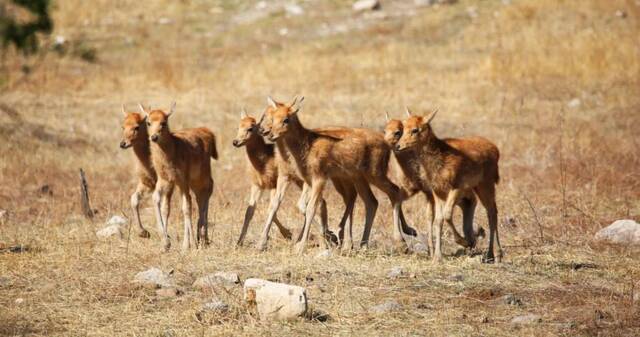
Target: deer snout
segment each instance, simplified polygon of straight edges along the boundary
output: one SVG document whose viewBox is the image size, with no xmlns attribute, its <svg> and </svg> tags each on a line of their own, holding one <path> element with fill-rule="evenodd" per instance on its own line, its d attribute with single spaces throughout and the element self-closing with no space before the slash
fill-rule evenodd
<svg viewBox="0 0 640 337">
<path fill-rule="evenodd" d="M 150 138 L 151 141 L 156 142 L 158 141 L 159 137 L 157 134 L 153 134 Z"/>
<path fill-rule="evenodd" d="M 240 143 L 238 140 L 234 139 L 232 142 L 233 146 L 236 147 L 240 147 L 241 144 Z"/>
<path fill-rule="evenodd" d="M 122 141 L 121 141 L 119 145 L 121 149 L 125 149 L 129 147 L 131 145 L 127 143 L 128 142 Z"/>
</svg>

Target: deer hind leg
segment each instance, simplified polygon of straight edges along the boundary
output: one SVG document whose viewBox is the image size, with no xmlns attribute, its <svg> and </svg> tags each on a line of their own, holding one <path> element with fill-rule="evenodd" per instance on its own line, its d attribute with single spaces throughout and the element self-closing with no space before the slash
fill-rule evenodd
<svg viewBox="0 0 640 337">
<path fill-rule="evenodd" d="M 168 235 L 167 227 L 167 223 L 163 217 L 163 209 L 165 208 L 169 209 L 168 205 L 170 201 L 167 195 L 169 194 L 172 189 L 172 184 L 168 182 L 159 179 L 156 184 L 155 189 L 153 193 L 153 199 L 157 223 L 159 231 L 162 237 L 163 243 L 163 247 L 164 251 L 168 251 L 171 246 L 170 239 Z"/>
<path fill-rule="evenodd" d="M 253 217 L 257 203 L 260 198 L 262 191 L 259 186 L 252 184 L 251 189 L 250 195 L 246 211 L 245 212 L 243 223 L 240 235 L 237 242 L 236 241 L 236 246 L 242 246 L 247 232 L 248 231 L 248 227 Z"/>
<path fill-rule="evenodd" d="M 427 221 L 426 227 L 427 233 L 427 242 L 430 256 L 433 257 L 434 255 L 433 227 L 434 223 L 435 207 L 435 202 L 433 194 L 431 191 L 424 192 L 426 204 L 425 211 L 425 217 Z"/>
<path fill-rule="evenodd" d="M 394 184 L 385 176 L 379 178 L 372 181 L 373 184 L 384 192 L 389 198 L 391 202 L 393 209 L 393 240 L 398 244 L 403 244 L 405 243 L 404 239 L 402 235 L 402 230 L 399 219 L 401 198 L 400 197 L 400 189 Z"/>
<path fill-rule="evenodd" d="M 474 189 L 476 194 L 485 208 L 488 216 L 489 232 L 489 244 L 485 260 L 487 262 L 493 262 L 500 263 L 503 256 L 503 252 L 500 244 L 498 232 L 497 219 L 497 212 L 498 212 L 495 200 L 495 187 L 492 182 L 482 183 L 482 184 Z M 497 255 L 494 255 L 494 239 L 497 251 Z"/>
<path fill-rule="evenodd" d="M 442 231 L 444 216 L 444 209 L 446 201 L 442 199 L 436 195 L 434 195 L 434 204 L 435 216 L 432 225 L 434 229 L 433 234 L 435 237 L 435 241 L 433 251 L 432 259 L 435 263 L 442 261 L 442 242 L 441 244 L 442 236 Z"/>
<path fill-rule="evenodd" d="M 297 254 L 301 255 L 304 251 L 309 236 L 311 223 L 321 199 L 323 190 L 326 184 L 326 180 L 323 178 L 317 178 L 312 181 L 310 198 L 307 204 L 305 213 L 303 230 L 304 230 L 302 238 L 297 244 L 296 242 L 294 249 Z M 327 250 L 328 246 L 324 236 L 320 236 L 320 247 Z"/>
<path fill-rule="evenodd" d="M 407 222 L 402 209 L 402 207 L 400 204 L 399 214 L 399 218 L 402 230 L 403 233 L 410 236 L 416 237 L 417 235 L 417 231 L 407 223 Z"/>
<path fill-rule="evenodd" d="M 198 217 L 196 237 L 196 243 L 198 247 L 205 247 L 209 245 L 208 230 L 208 215 L 209 203 L 213 190 L 213 183 L 204 188 L 196 192 L 196 200 L 198 208 Z"/>
<path fill-rule="evenodd" d="M 131 207 L 134 214 L 134 217 L 137 222 L 139 231 L 138 236 L 144 238 L 149 238 L 150 234 L 143 226 L 141 221 L 139 209 L 140 200 L 146 193 L 150 189 L 141 183 L 138 183 L 136 190 L 131 196 Z"/>
<path fill-rule="evenodd" d="M 289 182 L 289 178 L 283 175 L 278 177 L 276 188 L 272 193 L 271 196 L 269 212 L 267 219 L 264 225 L 260 240 L 256 248 L 260 251 L 266 250 L 267 246 L 269 232 L 274 219 L 282 201 L 284 197 L 285 192 Z"/>
<path fill-rule="evenodd" d="M 333 244 L 338 244 L 338 238 L 328 227 L 328 215 L 326 203 L 325 199 L 321 199 L 320 210 L 320 217 L 321 225 L 323 229 L 322 233 L 326 240 L 327 240 Z M 297 203 L 297 207 L 302 214 L 304 214 L 306 209 L 307 204 L 309 199 L 309 193 L 310 189 L 309 185 L 300 181 L 296 181 L 297 186 L 302 189 L 302 192 L 299 199 Z M 298 232 L 297 231 L 295 242 L 299 242 L 302 237 L 303 231 L 302 227 Z M 313 221 L 316 222 L 315 218 Z"/>
<path fill-rule="evenodd" d="M 463 231 L 465 239 L 467 243 L 467 247 L 472 249 L 476 247 L 477 242 L 477 238 L 484 235 L 484 231 L 481 227 L 476 231 L 474 227 L 474 221 L 475 209 L 477 205 L 477 200 L 474 195 L 469 197 L 461 198 L 458 203 L 458 206 L 462 209 L 463 215 Z"/>
<path fill-rule="evenodd" d="M 287 227 L 283 225 L 277 217 L 276 215 L 274 218 L 274 223 L 279 231 L 281 235 L 284 239 L 291 240 L 292 238 L 292 233 Z"/>
<path fill-rule="evenodd" d="M 341 220 L 338 227 L 338 241 L 339 245 L 343 251 L 350 251 L 353 247 L 352 233 L 353 217 L 353 211 L 357 194 L 355 187 L 350 183 L 340 180 L 334 179 L 333 182 L 336 190 L 341 196 L 345 205 L 345 209 Z"/>
<path fill-rule="evenodd" d="M 355 184 L 358 194 L 363 201 L 365 205 L 365 221 L 362 238 L 360 244 L 360 248 L 364 248 L 368 247 L 369 240 L 372 227 L 374 221 L 378 206 L 378 202 L 369 185 L 367 181 L 363 179 L 356 179 Z"/>
</svg>

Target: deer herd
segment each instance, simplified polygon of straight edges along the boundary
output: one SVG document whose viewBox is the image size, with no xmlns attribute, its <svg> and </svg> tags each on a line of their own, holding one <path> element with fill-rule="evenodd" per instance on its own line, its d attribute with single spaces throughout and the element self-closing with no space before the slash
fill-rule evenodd
<svg viewBox="0 0 640 337">
<path fill-rule="evenodd" d="M 299 116 L 304 98 L 295 98 L 289 103 L 279 102 L 268 96 L 266 108 L 258 120 L 242 110 L 233 146 L 246 150 L 247 174 L 251 182 L 250 196 L 236 246 L 242 246 L 262 191 L 270 191 L 269 209 L 257 247 L 261 251 L 267 248 L 271 224 L 275 223 L 282 237 L 293 241 L 295 253 L 302 254 L 309 239 L 312 224 L 318 227 L 317 241 L 324 250 L 336 245 L 345 253 L 353 249 L 353 218 L 356 199 L 359 195 L 365 206 L 364 230 L 359 244 L 360 248 L 367 248 L 379 203 L 370 186 L 374 186 L 386 195 L 392 208 L 392 237 L 397 248 L 406 248 L 405 236 L 417 236 L 417 231 L 407 224 L 402 208 L 402 203 L 420 192 L 425 196 L 424 211 L 430 257 L 437 262 L 442 260 L 443 222 L 448 225 L 456 243 L 466 248 L 475 248 L 478 238 L 486 235 L 483 228 L 474 228 L 473 218 L 478 200 L 487 212 L 489 230 L 488 247 L 485 262 L 501 262 L 502 254 L 497 226 L 496 185 L 499 180 L 498 164 L 499 150 L 493 143 L 483 137 L 453 138 L 438 138 L 430 126 L 438 110 L 424 116 L 413 115 L 407 107 L 405 121 L 390 119 L 387 113 L 384 132 L 364 128 L 332 127 L 311 129 L 304 126 Z M 194 244 L 199 247 L 208 245 L 208 210 L 214 184 L 211 174 L 210 159 L 219 159 L 214 134 L 205 127 L 172 131 L 169 126 L 169 120 L 175 110 L 175 102 L 167 112 L 138 105 L 140 112 L 127 112 L 123 104 L 123 138 L 120 144 L 121 149 L 133 148 L 137 186 L 131 197 L 131 207 L 141 237 L 148 238 L 150 234 L 141 223 L 139 207 L 143 195 L 151 195 L 159 233 L 166 252 L 172 246 L 168 232 L 171 198 L 176 185 L 181 195 L 184 231 L 182 249 L 187 250 Z M 302 190 L 296 207 L 304 214 L 302 227 L 294 234 L 276 217 L 290 182 Z M 322 194 L 330 181 L 344 202 L 344 211 L 335 233 L 329 230 L 327 204 Z M 454 205 L 462 209 L 462 236 L 453 223 Z M 198 211 L 197 229 L 194 236 L 192 225 L 192 192 L 195 197 Z"/>
</svg>

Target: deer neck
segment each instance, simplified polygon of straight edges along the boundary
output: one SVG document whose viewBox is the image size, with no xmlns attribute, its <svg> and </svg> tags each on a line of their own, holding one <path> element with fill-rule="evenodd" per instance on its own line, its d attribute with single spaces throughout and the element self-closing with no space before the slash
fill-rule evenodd
<svg viewBox="0 0 640 337">
<path fill-rule="evenodd" d="M 432 176 L 445 166 L 445 158 L 448 152 L 449 147 L 448 144 L 436 136 L 435 134 L 431 133 L 429 137 L 424 141 L 422 145 L 418 147 L 417 151 L 419 155 L 418 157 L 423 158 L 423 164 L 427 172 Z"/>
<path fill-rule="evenodd" d="M 284 142 L 291 155 L 295 158 L 298 163 L 303 162 L 307 154 L 316 135 L 311 130 L 307 129 L 295 118 L 291 123 L 289 130 L 283 137 Z"/>
<path fill-rule="evenodd" d="M 176 143 L 175 136 L 169 131 L 168 134 L 160 139 L 156 142 L 150 143 L 151 155 L 154 166 L 157 168 L 167 162 L 172 162 L 176 155 Z"/>
<path fill-rule="evenodd" d="M 138 140 L 133 143 L 133 150 L 134 156 L 139 166 L 143 169 L 148 173 L 154 172 L 152 163 L 151 158 L 150 143 L 147 135 L 143 135 L 142 139 Z"/>
<path fill-rule="evenodd" d="M 253 134 L 247 141 L 246 145 L 245 145 L 247 157 L 252 166 L 258 171 L 262 172 L 267 162 L 270 158 L 274 156 L 274 146 L 270 144 L 265 143 L 264 139 L 260 135 Z"/>
</svg>

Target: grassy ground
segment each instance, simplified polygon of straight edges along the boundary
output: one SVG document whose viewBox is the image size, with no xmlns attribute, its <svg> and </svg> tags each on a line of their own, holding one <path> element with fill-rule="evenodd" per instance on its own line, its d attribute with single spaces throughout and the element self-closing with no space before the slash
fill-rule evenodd
<svg viewBox="0 0 640 337">
<path fill-rule="evenodd" d="M 348 1 L 304 1 L 302 16 L 289 16 L 277 1 L 260 10 L 249 1 L 67 1 L 58 2 L 54 11 L 55 33 L 71 41 L 64 57 L 51 52 L 27 61 L 32 70 L 26 78 L 19 70 L 25 61 L 10 51 L 5 56 L 0 105 L 0 209 L 9 211 L 0 220 L 0 247 L 26 244 L 32 249 L 24 253 L 0 252 L 0 335 L 284 335 L 639 335 L 640 305 L 638 301 L 639 249 L 598 245 L 592 239 L 595 231 L 619 218 L 640 219 L 640 162 L 636 127 L 640 121 L 640 8 L 635 1 L 564 0 L 462 1 L 452 5 L 417 7 L 411 3 L 384 1 L 382 13 L 353 14 Z M 485 265 L 457 253 L 453 242 L 445 241 L 446 262 L 436 266 L 422 255 L 403 255 L 391 252 L 390 207 L 381 194 L 371 250 L 319 260 L 313 247 L 302 257 L 289 255 L 290 246 L 273 232 L 269 252 L 257 253 L 253 248 L 230 249 L 239 232 L 249 186 L 238 174 L 244 171 L 244 152 L 231 146 L 241 106 L 255 113 L 264 108 L 267 93 L 284 100 L 301 93 L 307 97 L 301 119 L 308 126 L 346 125 L 382 128 L 385 109 L 399 118 L 404 104 L 419 112 L 441 108 L 433 127 L 440 136 L 482 135 L 493 140 L 501 150 L 499 197 L 500 231 L 507 258 L 502 265 Z M 119 150 L 120 104 L 144 103 L 166 108 L 173 99 L 179 103 L 172 128 L 206 125 L 218 135 L 221 160 L 212 164 L 216 183 L 211 219 L 212 248 L 184 253 L 176 249 L 161 255 L 158 238 L 100 241 L 94 234 L 112 214 L 130 216 L 128 201 L 134 185 L 128 174 L 131 153 Z M 289 323 L 261 323 L 242 303 L 241 288 L 203 292 L 190 287 L 195 278 L 218 270 L 238 272 L 241 278 L 260 277 L 306 286 L 314 309 L 329 314 L 328 321 L 301 320 Z M 136 273 L 153 266 L 174 271 L 184 295 L 166 300 L 129 282 Z M 78 168 L 86 170 L 97 220 L 88 222 L 79 215 Z M 290 227 L 298 227 L 302 219 L 294 210 L 296 191 L 290 193 L 279 217 Z M 198 314 L 203 302 L 218 296 L 232 307 L 228 314 Z M 423 232 L 422 201 L 419 197 L 406 203 L 408 218 Z M 372 314 L 370 306 L 395 298 L 403 307 L 388 314 Z M 266 211 L 262 201 L 249 234 L 249 243 L 256 243 Z M 336 225 L 342 210 L 335 192 L 328 192 L 331 225 Z M 530 313 L 541 315 L 542 323 L 518 326 L 510 323 L 513 317 Z M 143 209 L 143 220 L 148 229 L 155 229 L 151 208 Z M 386 274 L 396 265 L 405 269 L 405 277 L 390 279 Z M 170 234 L 180 238 L 176 202 Z M 95 48 L 95 62 L 82 61 L 83 50 Z M 480 208 L 475 221 L 486 228 L 486 216 Z M 356 224 L 364 220 L 362 207 L 357 205 Z M 511 294 L 519 301 L 506 302 L 503 296 Z"/>
</svg>

